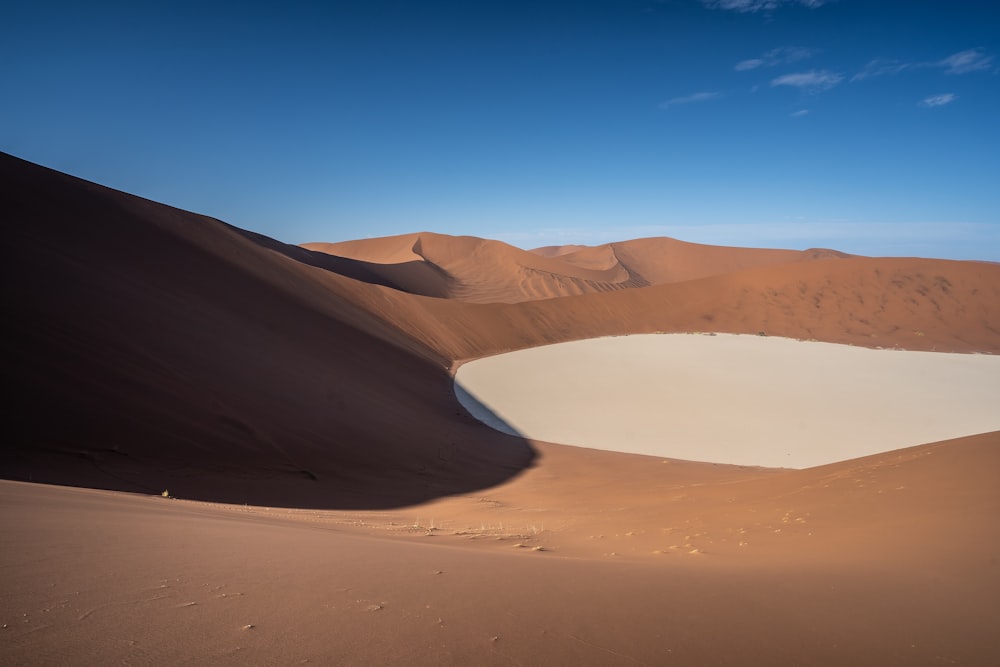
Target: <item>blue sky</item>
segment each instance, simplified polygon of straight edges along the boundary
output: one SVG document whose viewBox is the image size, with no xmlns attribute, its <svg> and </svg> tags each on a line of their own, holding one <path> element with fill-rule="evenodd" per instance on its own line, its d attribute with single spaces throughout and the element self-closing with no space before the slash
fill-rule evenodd
<svg viewBox="0 0 1000 667">
<path fill-rule="evenodd" d="M 829 247 L 868 255 L 914 255 L 1000 261 L 1000 7 L 989 1 L 770 0 L 410 1 L 242 3 L 35 2 L 6 7 L 0 25 L 0 150 L 92 181 L 206 215 L 292 243 L 342 240 L 425 230 L 500 239 L 522 247 L 668 236 L 704 243 L 792 248 Z"/>
</svg>

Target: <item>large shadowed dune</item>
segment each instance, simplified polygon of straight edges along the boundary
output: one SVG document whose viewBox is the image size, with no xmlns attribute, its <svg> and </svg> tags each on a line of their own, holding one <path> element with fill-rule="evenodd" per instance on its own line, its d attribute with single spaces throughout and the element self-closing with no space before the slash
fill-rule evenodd
<svg viewBox="0 0 1000 667">
<path fill-rule="evenodd" d="M 7 374 L 10 428 L 2 468 L 4 477 L 147 492 L 167 490 L 190 498 L 306 506 L 393 506 L 495 484 L 529 465 L 532 449 L 519 439 L 494 434 L 461 414 L 452 392 L 447 360 L 345 297 L 352 286 L 375 288 L 293 260 L 219 222 L 107 189 L 6 156 L 0 162 L 8 234 L 4 248 L 5 336 L 11 360 Z M 340 280 L 340 294 L 330 283 Z"/>
</svg>

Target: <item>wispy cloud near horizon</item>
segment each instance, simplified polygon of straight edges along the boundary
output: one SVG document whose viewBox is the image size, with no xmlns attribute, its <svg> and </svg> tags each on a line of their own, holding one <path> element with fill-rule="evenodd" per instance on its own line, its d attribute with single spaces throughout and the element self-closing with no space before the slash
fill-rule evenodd
<svg viewBox="0 0 1000 667">
<path fill-rule="evenodd" d="M 812 70 L 805 72 L 787 74 L 773 79 L 770 83 L 771 87 L 784 86 L 795 87 L 808 92 L 821 92 L 832 88 L 840 83 L 843 79 L 843 75 L 827 70 Z"/>
<path fill-rule="evenodd" d="M 708 101 L 721 98 L 722 94 L 718 92 L 709 92 L 700 92 L 685 96 L 676 97 L 665 101 L 660 104 L 660 108 L 665 109 L 675 106 L 683 105 Z"/>
<path fill-rule="evenodd" d="M 920 103 L 921 106 L 930 107 L 937 107 L 949 104 L 957 99 L 957 95 L 950 93 L 946 93 L 944 94 L 930 96 L 924 99 Z"/>
</svg>

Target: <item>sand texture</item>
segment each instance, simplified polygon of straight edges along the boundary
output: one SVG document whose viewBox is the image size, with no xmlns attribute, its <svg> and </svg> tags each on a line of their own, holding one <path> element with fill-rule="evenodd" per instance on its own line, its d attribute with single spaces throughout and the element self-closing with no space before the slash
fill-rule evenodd
<svg viewBox="0 0 1000 667">
<path fill-rule="evenodd" d="M 849 256 L 834 251 L 719 248 L 660 238 L 525 251 L 489 240 L 426 234 L 299 247 L 1 155 L 7 426 L 0 466 L 0 665 L 281 665 L 302 663 L 348 665 L 991 665 L 1000 663 L 996 599 L 1000 599 L 1000 431 L 960 412 L 995 392 L 995 363 L 978 378 L 942 370 L 930 398 L 897 415 L 899 440 L 875 428 L 880 453 L 854 449 L 858 433 L 878 425 L 858 406 L 826 399 L 827 427 L 805 418 L 814 407 L 788 394 L 762 426 L 802 425 L 803 437 L 835 461 L 802 469 L 734 465 L 555 444 L 489 429 L 457 401 L 452 376 L 503 353 L 602 337 L 636 334 L 714 332 L 805 350 L 811 340 L 877 356 L 861 383 L 875 383 L 878 363 L 907 359 L 900 351 L 954 353 L 975 366 L 1000 354 L 1000 264 Z M 680 378 L 657 389 L 692 395 L 709 367 L 722 385 L 752 381 L 714 354 L 697 352 Z M 701 409 L 704 430 L 719 429 L 726 389 L 719 390 Z M 742 451 L 773 438 L 722 423 Z M 888 393 L 920 392 L 929 371 L 905 362 L 912 385 Z M 596 373 L 597 359 L 584 355 L 567 365 L 566 373 Z M 951 440 L 935 428 L 958 423 L 970 430 Z M 767 376 L 796 373 L 774 362 Z M 681 336 L 716 343 L 725 337 Z"/>
</svg>

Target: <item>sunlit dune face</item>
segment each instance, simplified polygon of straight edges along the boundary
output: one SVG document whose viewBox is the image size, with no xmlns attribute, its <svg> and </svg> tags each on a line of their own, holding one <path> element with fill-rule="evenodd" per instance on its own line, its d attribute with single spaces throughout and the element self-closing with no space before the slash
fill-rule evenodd
<svg viewBox="0 0 1000 667">
<path fill-rule="evenodd" d="M 456 392 L 463 405 L 478 418 L 497 429 L 536 440 L 672 458 L 756 466 L 805 468 L 925 443 L 1000 429 L 1000 356 L 882 350 L 769 337 L 722 335 L 642 335 L 587 340 L 527 349 L 465 363 L 456 373 Z"/>
</svg>

